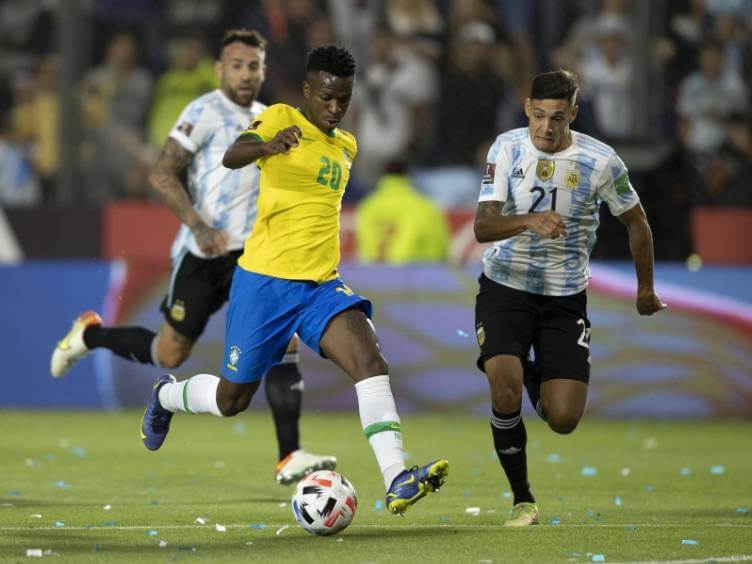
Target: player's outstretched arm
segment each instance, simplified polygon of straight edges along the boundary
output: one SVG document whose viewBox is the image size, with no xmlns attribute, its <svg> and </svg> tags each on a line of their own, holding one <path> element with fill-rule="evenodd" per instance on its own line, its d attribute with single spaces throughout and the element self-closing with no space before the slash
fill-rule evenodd
<svg viewBox="0 0 752 564">
<path fill-rule="evenodd" d="M 650 227 L 642 205 L 638 204 L 617 217 L 625 225 L 628 231 L 630 251 L 634 262 L 638 285 L 636 304 L 637 311 L 641 315 L 650 315 L 666 308 L 654 288 L 654 256 L 652 235 Z"/>
<path fill-rule="evenodd" d="M 192 231 L 202 252 L 208 256 L 221 255 L 227 253 L 227 235 L 208 226 L 199 215 L 193 207 L 186 190 L 179 176 L 191 158 L 192 153 L 183 148 L 176 140 L 169 138 L 166 142 L 157 161 L 149 174 L 149 182 L 156 192 L 161 201 L 166 204 L 182 223 L 186 224 Z"/>
<path fill-rule="evenodd" d="M 542 237 L 554 239 L 566 234 L 566 229 L 563 220 L 559 214 L 550 210 L 542 212 L 516 215 L 503 215 L 502 213 L 505 203 L 500 201 L 484 201 L 479 203 L 474 224 L 474 230 L 477 241 L 481 243 L 502 240 L 519 234 L 529 229 Z"/>
<path fill-rule="evenodd" d="M 261 141 L 252 135 L 241 135 L 226 152 L 223 159 L 223 166 L 232 169 L 237 169 L 247 165 L 262 157 L 275 155 L 280 153 L 287 154 L 290 149 L 298 145 L 298 139 L 303 135 L 297 126 L 292 126 L 279 131 L 268 143 Z"/>
</svg>

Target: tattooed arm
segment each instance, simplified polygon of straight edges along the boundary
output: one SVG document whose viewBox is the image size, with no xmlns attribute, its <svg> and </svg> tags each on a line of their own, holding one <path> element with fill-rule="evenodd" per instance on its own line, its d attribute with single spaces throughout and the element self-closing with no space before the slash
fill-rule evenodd
<svg viewBox="0 0 752 564">
<path fill-rule="evenodd" d="M 543 237 L 553 239 L 566 234 L 564 222 L 559 214 L 550 210 L 542 212 L 516 215 L 501 215 L 506 202 L 496 201 L 484 201 L 479 203 L 474 224 L 476 240 L 481 243 L 502 240 L 519 234 L 529 229 Z"/>
<path fill-rule="evenodd" d="M 190 228 L 196 238 L 199 247 L 206 256 L 213 256 L 227 254 L 227 235 L 207 225 L 193 207 L 185 187 L 178 176 L 184 169 L 192 156 L 190 152 L 183 148 L 176 140 L 169 138 L 166 142 L 158 159 L 149 175 L 149 181 L 159 197 L 182 222 Z"/>
</svg>

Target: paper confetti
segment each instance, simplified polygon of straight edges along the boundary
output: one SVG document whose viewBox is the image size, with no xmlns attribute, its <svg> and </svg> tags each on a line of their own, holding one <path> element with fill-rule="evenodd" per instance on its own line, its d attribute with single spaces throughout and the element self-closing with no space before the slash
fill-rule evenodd
<svg viewBox="0 0 752 564">
<path fill-rule="evenodd" d="M 252 545 L 254 544 L 253 541 L 248 541 L 244 544 L 248 545 Z"/>
<path fill-rule="evenodd" d="M 558 463 L 562 460 L 561 459 L 560 455 L 556 453 L 552 453 L 547 456 L 547 462 L 552 463 Z"/>
<path fill-rule="evenodd" d="M 480 514 L 480 507 L 476 507 L 474 506 L 472 507 L 468 507 L 465 509 L 465 513 L 470 515 L 477 516 Z"/>
<path fill-rule="evenodd" d="M 216 523 L 215 526 L 216 530 L 219 532 L 226 532 L 226 526 Z"/>
<path fill-rule="evenodd" d="M 168 542 L 164 540 L 160 540 L 159 542 L 159 546 L 160 548 L 164 548 L 168 546 Z"/>
<path fill-rule="evenodd" d="M 562 522 L 561 521 L 560 517 L 556 516 L 552 518 L 547 522 L 551 525 L 558 525 Z"/>
<path fill-rule="evenodd" d="M 616 496 L 614 499 L 614 504 L 619 507 L 622 506 L 622 500 L 620 496 Z"/>
<path fill-rule="evenodd" d="M 55 487 L 62 489 L 70 489 L 71 485 L 62 480 L 61 480 L 54 482 Z"/>
<path fill-rule="evenodd" d="M 598 471 L 596 467 L 588 466 L 583 466 L 581 469 L 581 475 L 587 477 L 591 477 L 597 475 Z"/>
<path fill-rule="evenodd" d="M 194 522 L 194 523 L 204 525 L 202 524 L 206 524 L 207 520 L 205 518 L 201 517 L 197 517 Z"/>
<path fill-rule="evenodd" d="M 282 532 L 289 528 L 289 525 L 284 525 L 278 529 L 277 530 L 275 534 L 278 536 L 281 535 Z"/>
<path fill-rule="evenodd" d="M 683 467 L 679 472 L 681 476 L 689 476 L 691 473 L 691 469 L 687 467 Z"/>
<path fill-rule="evenodd" d="M 41 549 L 27 549 L 26 552 L 26 556 L 29 557 L 40 557 L 40 559 L 43 555 L 43 550 Z"/>
<path fill-rule="evenodd" d="M 249 525 L 248 524 L 248 528 L 255 529 L 263 529 L 268 528 L 268 525 L 261 523 L 253 523 Z"/>
<path fill-rule="evenodd" d="M 42 514 L 31 514 L 30 517 L 33 518 L 42 518 Z"/>
<path fill-rule="evenodd" d="M 103 506 L 103 510 L 108 511 L 109 511 L 113 508 L 112 507 L 110 504 L 106 504 L 108 505 Z"/>
<path fill-rule="evenodd" d="M 375 501 L 373 510 L 376 511 L 381 511 L 383 508 L 383 501 L 379 499 Z"/>
<path fill-rule="evenodd" d="M 54 525 L 57 528 L 61 528 L 65 527 L 65 525 L 63 521 L 56 521 L 55 520 Z"/>
<path fill-rule="evenodd" d="M 651 450 L 657 447 L 658 443 L 658 441 L 653 437 L 647 437 L 643 442 L 643 447 L 647 450 Z"/>
<path fill-rule="evenodd" d="M 699 545 L 700 543 L 700 541 L 699 540 L 689 539 L 684 539 L 681 541 L 682 545 Z"/>
<path fill-rule="evenodd" d="M 726 470 L 725 466 L 721 465 L 715 465 L 710 468 L 710 473 L 716 475 L 721 475 L 725 474 Z"/>
<path fill-rule="evenodd" d="M 749 514 L 750 511 L 749 508 L 745 507 L 740 507 L 736 509 L 736 513 L 741 514 L 745 514 L 743 515 Z"/>
<path fill-rule="evenodd" d="M 154 529 L 148 529 L 146 532 L 147 535 L 151 537 L 158 536 L 158 531 Z"/>
<path fill-rule="evenodd" d="M 591 558 L 592 561 L 595 562 L 605 562 L 605 558 L 603 554 L 593 554 Z"/>
<path fill-rule="evenodd" d="M 631 471 L 630 468 L 626 467 L 621 469 L 620 473 L 622 477 L 626 477 L 630 475 Z"/>
<path fill-rule="evenodd" d="M 343 542 L 344 539 L 343 538 L 339 538 L 335 541 L 338 542 Z"/>
</svg>

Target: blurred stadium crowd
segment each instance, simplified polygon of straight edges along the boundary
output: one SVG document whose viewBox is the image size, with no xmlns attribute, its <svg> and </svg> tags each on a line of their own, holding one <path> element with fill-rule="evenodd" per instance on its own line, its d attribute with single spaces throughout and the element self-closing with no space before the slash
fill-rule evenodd
<svg viewBox="0 0 752 564">
<path fill-rule="evenodd" d="M 264 103 L 298 102 L 306 50 L 333 41 L 351 48 L 359 63 L 356 93 L 345 127 L 356 134 L 360 146 L 348 197 L 352 204 L 373 193 L 384 173 L 409 167 L 415 190 L 441 209 L 475 206 L 482 163 L 491 141 L 501 131 L 527 124 L 521 107 L 533 74 L 562 66 L 576 70 L 581 80 L 580 112 L 574 128 L 613 143 L 626 162 L 655 227 L 658 258 L 683 258 L 689 250 L 687 217 L 693 206 L 752 206 L 749 178 L 752 155 L 750 88 L 752 73 L 752 0 L 225 0 L 0 0 L 0 203 L 4 208 L 50 204 L 99 204 L 116 199 L 150 200 L 155 197 L 147 184 L 147 173 L 180 111 L 190 100 L 217 86 L 212 65 L 223 30 L 233 27 L 255 28 L 269 40 L 267 78 L 259 99 Z M 60 175 L 64 168 L 75 177 L 74 190 L 60 191 Z M 68 118 L 68 128 L 61 135 L 61 122 Z"/>
</svg>

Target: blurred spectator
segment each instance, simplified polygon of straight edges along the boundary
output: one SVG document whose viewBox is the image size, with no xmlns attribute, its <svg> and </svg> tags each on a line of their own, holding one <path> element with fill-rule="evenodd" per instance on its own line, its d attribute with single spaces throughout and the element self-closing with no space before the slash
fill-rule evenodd
<svg viewBox="0 0 752 564">
<path fill-rule="evenodd" d="M 395 162 L 387 165 L 387 174 L 380 179 L 374 191 L 361 202 L 356 211 L 356 231 L 358 255 L 363 262 L 383 262 L 393 264 L 401 264 L 420 261 L 444 261 L 447 257 L 449 245 L 449 228 L 444 214 L 432 201 L 421 194 L 414 188 L 406 174 L 406 169 L 403 163 Z"/>
<path fill-rule="evenodd" d="M 595 114 L 597 129 L 607 140 L 618 140 L 628 138 L 632 133 L 632 125 L 634 113 L 632 85 L 633 63 L 627 51 L 627 43 L 629 35 L 629 21 L 621 15 L 604 15 L 599 18 L 597 25 L 597 43 L 593 48 L 582 55 L 575 67 L 579 72 L 582 82 L 582 97 L 588 99 L 592 102 Z"/>
<path fill-rule="evenodd" d="M 699 69 L 684 79 L 680 85 L 677 109 L 681 120 L 679 132 L 682 144 L 693 153 L 704 154 L 717 150 L 724 142 L 723 120 L 733 113 L 746 112 L 748 91 L 740 76 L 729 72 L 723 72 L 725 66 L 723 46 L 717 41 L 707 41 L 699 52 Z"/>
<path fill-rule="evenodd" d="M 282 102 L 297 106 L 300 100 L 300 63 L 311 46 L 311 40 L 319 41 L 322 34 L 322 17 L 326 15 L 321 10 L 318 3 L 311 0 L 261 0 L 245 10 L 239 20 L 245 27 L 257 30 L 268 39 L 267 56 L 276 63 L 268 67 L 264 88 L 265 98 L 271 102 Z M 325 33 L 328 39 L 334 39 L 331 28 L 328 24 Z M 310 35 L 311 28 L 316 28 L 313 32 L 314 37 Z"/>
<path fill-rule="evenodd" d="M 327 0 L 328 10 L 338 42 L 350 50 L 353 54 L 359 67 L 363 68 L 367 65 L 368 47 L 372 32 L 378 22 L 381 0 Z"/>
<path fill-rule="evenodd" d="M 168 45 L 169 68 L 158 78 L 149 118 L 149 143 L 155 147 L 161 147 L 183 108 L 194 99 L 218 86 L 218 82 L 211 57 L 207 54 L 204 42 L 197 34 L 175 37 Z"/>
<path fill-rule="evenodd" d="M 752 206 L 752 189 L 749 182 L 749 168 L 752 161 L 752 116 L 748 114 L 732 114 L 724 122 L 725 139 L 718 151 L 710 157 L 706 173 L 707 185 L 707 192 L 695 194 L 695 204 L 705 205 L 709 204 L 731 206 Z"/>
<path fill-rule="evenodd" d="M 8 112 L 4 108 L 0 113 L 0 206 L 31 206 L 41 202 L 41 188 L 31 165 L 21 145 L 17 143 Z"/>
<path fill-rule="evenodd" d="M 117 197 L 143 197 L 147 190 L 145 180 L 152 157 L 144 140 L 146 115 L 151 95 L 153 82 L 149 73 L 138 65 L 138 48 L 135 37 L 128 33 L 121 33 L 113 37 L 108 46 L 103 64 L 87 73 L 84 78 L 83 89 L 83 109 L 87 124 L 90 141 L 86 165 L 95 181 L 96 192 L 89 194 L 95 201 Z"/>
<path fill-rule="evenodd" d="M 408 37 L 419 34 L 436 36 L 443 31 L 443 20 L 433 0 L 385 0 L 384 11 L 384 20 L 389 29 L 397 36 Z"/>
<path fill-rule="evenodd" d="M 419 162 L 432 139 L 433 131 L 433 111 L 438 89 L 438 77 L 434 62 L 416 48 L 416 44 L 424 40 L 420 36 L 408 39 L 400 39 L 385 28 L 374 33 L 371 44 L 371 63 L 365 70 L 365 76 L 361 78 L 356 89 L 354 103 L 354 123 L 360 151 L 354 165 L 356 174 L 368 187 L 372 187 L 383 172 L 386 163 L 399 158 L 410 164 Z"/>
<path fill-rule="evenodd" d="M 487 145 L 494 136 L 496 129 L 494 117 L 505 90 L 504 83 L 497 73 L 493 63 L 495 33 L 491 25 L 481 21 L 473 21 L 464 24 L 458 31 L 452 46 L 448 67 L 442 75 L 441 96 L 438 115 L 442 116 L 441 124 L 436 133 L 436 143 L 433 150 L 432 163 L 440 165 L 453 164 L 476 165 L 478 147 L 482 144 Z"/>
<path fill-rule="evenodd" d="M 42 59 L 32 79 L 22 77 L 14 82 L 14 106 L 12 110 L 13 134 L 18 141 L 29 146 L 32 165 L 40 180 L 44 199 L 48 200 L 52 198 L 56 176 L 59 168 L 60 143 L 59 134 L 59 110 L 58 77 L 60 65 L 59 57 L 50 55 Z"/>
</svg>

